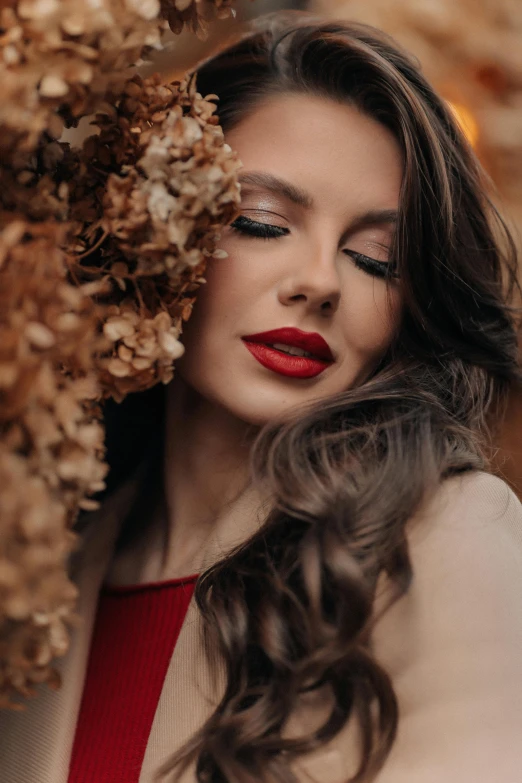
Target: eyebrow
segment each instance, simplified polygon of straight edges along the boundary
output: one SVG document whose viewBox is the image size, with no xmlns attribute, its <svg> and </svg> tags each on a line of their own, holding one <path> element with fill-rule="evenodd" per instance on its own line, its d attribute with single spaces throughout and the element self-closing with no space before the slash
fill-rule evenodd
<svg viewBox="0 0 522 783">
<path fill-rule="evenodd" d="M 398 222 L 398 211 L 394 209 L 384 209 L 382 210 L 372 210 L 359 214 L 353 219 L 350 227 L 350 231 L 353 231 L 368 227 L 386 223 L 394 225 Z"/>
<path fill-rule="evenodd" d="M 313 198 L 305 191 L 283 179 L 271 174 L 260 172 L 251 172 L 239 175 L 239 183 L 243 184 L 261 187 L 284 196 L 289 200 L 298 205 L 309 210 L 313 205 Z"/>
<path fill-rule="evenodd" d="M 310 210 L 314 203 L 312 196 L 302 189 L 283 179 L 271 174 L 263 172 L 249 172 L 239 175 L 239 181 L 241 185 L 249 185 L 260 187 L 283 196 L 297 205 Z M 367 227 L 385 223 L 396 224 L 398 217 L 398 210 L 390 209 L 367 211 L 356 216 L 352 221 L 350 231 L 358 230 Z"/>
</svg>

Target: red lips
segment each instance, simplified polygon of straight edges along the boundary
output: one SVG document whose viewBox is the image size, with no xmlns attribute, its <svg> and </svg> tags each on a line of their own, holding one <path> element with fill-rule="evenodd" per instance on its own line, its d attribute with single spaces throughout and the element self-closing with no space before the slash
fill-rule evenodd
<svg viewBox="0 0 522 783">
<path fill-rule="evenodd" d="M 255 342 L 270 345 L 277 343 L 285 344 L 291 346 L 297 347 L 312 354 L 316 357 L 326 361 L 334 361 L 333 355 L 327 342 L 317 333 L 304 332 L 299 329 L 292 327 L 286 327 L 282 328 L 245 336 L 242 339 L 249 342 Z"/>
</svg>

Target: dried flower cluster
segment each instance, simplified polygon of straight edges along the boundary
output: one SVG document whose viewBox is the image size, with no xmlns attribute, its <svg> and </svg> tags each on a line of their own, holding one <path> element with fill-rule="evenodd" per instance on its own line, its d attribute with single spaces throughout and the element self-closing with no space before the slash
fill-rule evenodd
<svg viewBox="0 0 522 783">
<path fill-rule="evenodd" d="M 184 22 L 201 31 L 199 1 L 101 0 L 95 4 L 81 0 L 14 0 L 1 4 L 0 19 L 0 706 L 13 706 L 13 694 L 29 695 L 35 683 L 59 684 L 51 664 L 68 649 L 68 627 L 74 620 L 76 589 L 68 577 L 68 560 L 77 540 L 72 528 L 79 509 L 91 510 L 98 506 L 90 497 L 105 487 L 104 436 L 101 401 L 110 394 L 117 399 L 172 378 L 174 361 L 184 352 L 179 337 L 210 257 L 216 254 L 220 228 L 234 218 L 239 200 L 237 177 L 238 161 L 224 142 L 211 102 L 197 94 L 194 80 L 164 86 L 158 77 L 142 80 L 128 69 L 158 42 L 164 18 L 178 31 Z M 59 140 L 63 128 L 89 113 L 100 130 L 76 150 Z M 218 15 L 228 13 L 228 4 L 215 1 Z"/>
<path fill-rule="evenodd" d="M 29 224 L 20 219 L 4 221 L 0 244 L 0 508 L 0 705 L 7 703 L 11 688 L 27 694 L 29 683 L 51 678 L 50 660 L 66 650 L 67 635 L 63 620 L 70 616 L 76 592 L 63 567 L 75 539 L 70 530 L 78 506 L 89 507 L 88 495 L 102 488 L 106 467 L 103 462 L 103 431 L 97 419 L 98 382 L 92 367 L 93 347 L 99 342 L 95 305 L 88 292 L 68 283 L 62 250 L 64 227 L 50 222 Z"/>
<path fill-rule="evenodd" d="M 74 124 L 80 117 L 95 111 L 100 101 L 112 93 L 117 96 L 129 75 L 129 69 L 151 48 L 160 48 L 160 34 L 167 20 L 174 32 L 180 32 L 185 23 L 200 35 L 207 29 L 203 8 L 212 6 L 219 17 L 228 16 L 231 10 L 228 0 L 102 0 L 94 3 L 82 0 L 3 0 L 0 11 L 0 60 L 2 79 L 0 86 L 0 125 L 9 131 L 0 141 L 0 154 L 22 147 L 35 148 L 44 129 L 55 139 L 59 138 L 64 124 Z"/>
<path fill-rule="evenodd" d="M 78 277 L 99 276 L 101 270 L 113 282 L 110 315 L 104 328 L 105 336 L 114 343 L 109 356 L 100 361 L 100 378 L 105 389 L 120 400 L 128 391 L 147 388 L 157 381 L 168 382 L 172 376 L 172 361 L 180 356 L 183 349 L 178 340 L 182 324 L 190 315 L 194 291 L 202 280 L 207 258 L 215 253 L 220 228 L 234 217 L 239 201 L 237 178 L 238 162 L 224 143 L 221 130 L 216 124 L 215 105 L 196 93 L 194 80 L 163 86 L 158 76 L 144 81 L 136 76 L 126 84 L 124 96 L 117 108 L 97 115 L 96 120 L 101 132 L 85 141 L 70 198 L 72 222 L 70 254 L 78 253 L 81 259 Z"/>
</svg>

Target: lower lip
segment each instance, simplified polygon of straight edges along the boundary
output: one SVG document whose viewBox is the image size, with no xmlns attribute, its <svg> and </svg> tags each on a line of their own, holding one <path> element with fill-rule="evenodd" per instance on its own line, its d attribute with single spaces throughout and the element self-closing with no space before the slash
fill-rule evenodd
<svg viewBox="0 0 522 783">
<path fill-rule="evenodd" d="M 266 368 L 285 376 L 299 378 L 309 378 L 317 376 L 325 370 L 333 362 L 328 362 L 318 359 L 306 357 L 296 356 L 284 353 L 264 344 L 251 342 L 244 340 L 246 347 L 257 360 Z"/>
</svg>

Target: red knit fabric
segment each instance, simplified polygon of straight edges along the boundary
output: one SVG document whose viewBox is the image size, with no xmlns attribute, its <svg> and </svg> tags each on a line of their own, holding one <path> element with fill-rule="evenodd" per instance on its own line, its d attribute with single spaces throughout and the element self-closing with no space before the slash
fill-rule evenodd
<svg viewBox="0 0 522 783">
<path fill-rule="evenodd" d="M 165 582 L 123 587 L 106 587 L 102 590 L 93 634 L 85 684 L 76 731 L 68 781 L 72 783 L 138 783 L 149 735 L 166 673 L 194 588 L 197 576 Z"/>
</svg>

